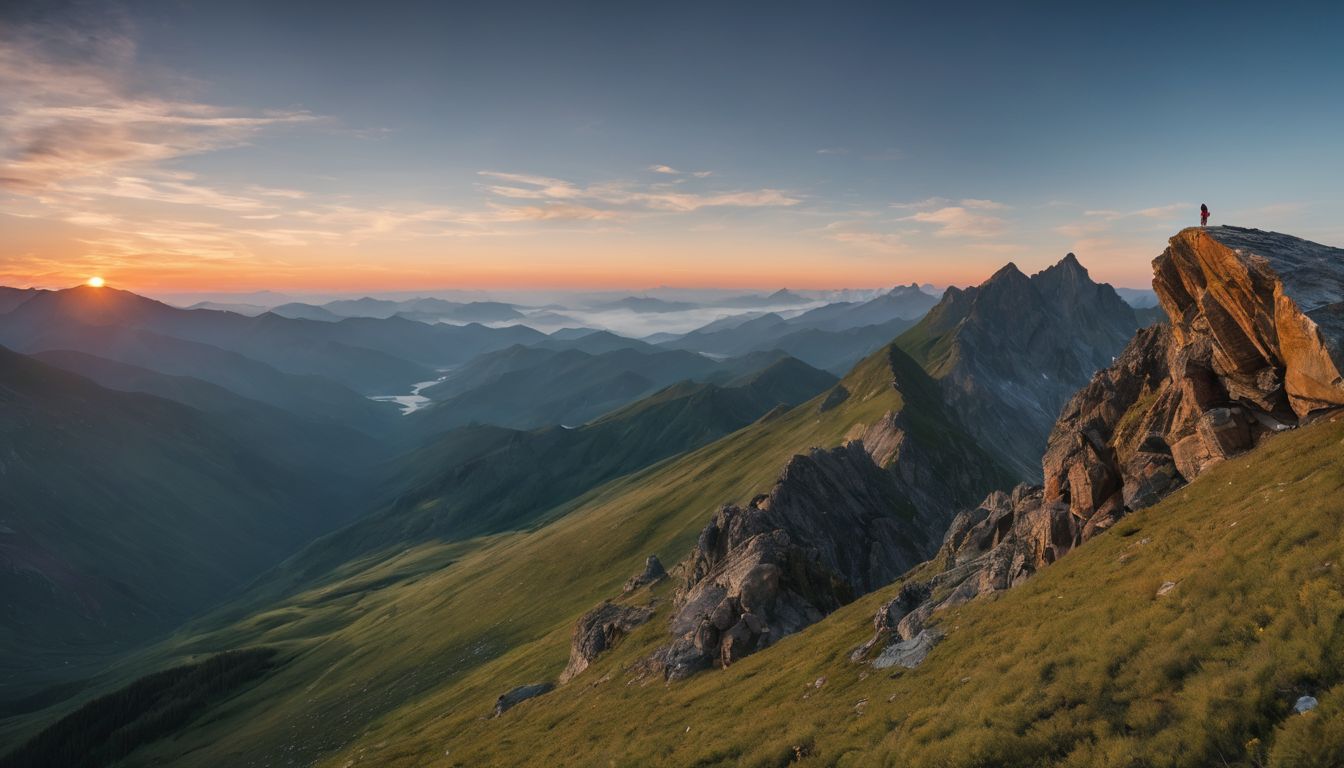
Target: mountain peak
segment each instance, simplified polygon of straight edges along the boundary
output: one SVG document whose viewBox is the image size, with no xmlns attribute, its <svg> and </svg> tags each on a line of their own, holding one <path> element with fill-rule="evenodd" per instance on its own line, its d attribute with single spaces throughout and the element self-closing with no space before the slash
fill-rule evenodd
<svg viewBox="0 0 1344 768">
<path fill-rule="evenodd" d="M 1030 280 L 1018 267 L 1015 263 L 1010 261 L 998 270 L 979 287 L 983 289 L 1002 284 L 1021 282 Z"/>
</svg>

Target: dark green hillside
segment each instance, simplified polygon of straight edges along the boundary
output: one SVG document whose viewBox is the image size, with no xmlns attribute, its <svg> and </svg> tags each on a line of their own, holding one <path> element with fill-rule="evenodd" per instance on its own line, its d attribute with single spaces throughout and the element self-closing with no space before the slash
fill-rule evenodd
<svg viewBox="0 0 1344 768">
<path fill-rule="evenodd" d="M 343 425 L 374 435 L 386 434 L 398 425 L 398 411 L 392 404 L 375 402 L 336 382 L 322 377 L 291 374 L 225 349 L 141 330 L 111 326 L 82 326 L 65 324 L 44 330 L 27 342 L 31 351 L 76 351 L 173 376 L 194 378 L 218 385 L 242 397 L 271 405 L 312 421 Z M 4 322 L 0 317 L 0 335 L 9 339 Z"/>
<path fill-rule="evenodd" d="M 491 426 L 468 426 L 454 429 L 395 462 L 396 472 L 387 485 L 397 497 L 385 508 L 319 541 L 285 566 L 284 570 L 310 578 L 351 558 L 389 546 L 414 544 L 431 540 L 458 540 L 532 525 L 556 507 L 605 482 L 705 444 L 745 426 L 778 407 L 802 403 L 835 382 L 834 378 L 789 357 L 728 387 L 685 381 L 578 428 L 552 427 L 526 432 Z"/>
<path fill-rule="evenodd" d="M 764 352 L 722 361 L 684 350 L 668 350 L 641 344 L 641 348 L 619 347 L 595 354 L 567 346 L 569 342 L 559 342 L 559 349 L 548 346 L 528 347 L 518 345 L 479 357 L 448 375 L 445 380 L 420 392 L 437 402 L 409 419 L 419 434 L 431 434 L 475 422 L 524 430 L 558 424 L 578 426 L 676 382 L 687 380 L 726 382 L 757 371 L 786 356 L 782 351 Z M 816 370 L 808 368 L 803 381 L 815 381 Z"/>
<path fill-rule="evenodd" d="M 168 630 L 223 597 L 315 535 L 346 521 L 352 512 L 229 434 L 216 417 L 158 397 L 107 390 L 88 380 L 0 348 L 0 594 L 4 595 L 0 640 L 0 699 L 13 703 L 48 685 L 86 674 L 111 654 Z"/>
<path fill-rule="evenodd" d="M 44 731 L 12 753 L 0 757 L 0 768 L 41 768 L 58 765 L 67 768 L 96 768 L 114 763 L 139 747 L 167 735 L 189 723 L 192 718 L 275 665 L 273 649 L 249 649 L 218 654 L 202 662 L 182 666 L 147 676 L 124 688 L 90 702 Z"/>
<path fill-rule="evenodd" d="M 75 351 L 59 350 L 32 355 L 37 360 L 88 378 L 108 389 L 149 394 L 181 403 L 211 416 L 221 432 L 252 448 L 274 464 L 294 470 L 317 492 L 322 492 L 334 503 L 339 500 L 350 509 L 361 509 L 382 461 L 388 458 L 388 447 L 365 433 L 346 426 L 306 418 L 277 407 L 238 396 L 227 389 L 196 378 L 168 375 Z"/>
</svg>

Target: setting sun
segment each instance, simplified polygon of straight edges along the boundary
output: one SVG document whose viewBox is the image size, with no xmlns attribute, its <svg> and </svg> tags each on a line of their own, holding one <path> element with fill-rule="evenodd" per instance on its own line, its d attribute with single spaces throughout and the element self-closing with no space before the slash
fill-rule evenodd
<svg viewBox="0 0 1344 768">
<path fill-rule="evenodd" d="M 88 278 L 86 284 L 91 287 L 100 288 L 104 286 L 105 282 L 103 278 L 98 276 Z"/>
</svg>

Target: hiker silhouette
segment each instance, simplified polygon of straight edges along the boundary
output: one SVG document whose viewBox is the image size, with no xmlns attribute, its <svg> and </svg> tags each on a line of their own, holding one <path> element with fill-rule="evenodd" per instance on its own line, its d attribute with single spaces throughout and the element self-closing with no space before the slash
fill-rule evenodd
<svg viewBox="0 0 1344 768">
<path fill-rule="evenodd" d="M 1210 212 L 1206 204 L 1201 204 L 1200 209 L 1200 223 L 1201 227 L 1206 226 L 1210 213 Z"/>
</svg>

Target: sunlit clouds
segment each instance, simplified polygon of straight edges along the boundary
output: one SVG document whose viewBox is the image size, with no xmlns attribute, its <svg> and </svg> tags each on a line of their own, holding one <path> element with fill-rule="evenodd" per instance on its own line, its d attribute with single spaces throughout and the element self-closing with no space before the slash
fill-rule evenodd
<svg viewBox="0 0 1344 768">
<path fill-rule="evenodd" d="M 368 39 L 365 31 L 334 22 L 310 41 L 263 34 L 245 44 L 206 25 L 186 34 L 163 19 L 192 17 L 172 7 L 121 10 L 95 2 L 71 11 L 0 19 L 0 284 L 53 287 L 81 284 L 92 274 L 133 290 L 304 288 L 351 291 L 466 286 L 608 286 L 873 287 L 911 282 L 978 282 L 1011 257 L 1025 269 L 1051 264 L 1071 250 L 1100 278 L 1131 286 L 1148 282 L 1148 263 L 1175 228 L 1194 223 L 1199 202 L 1210 202 L 1215 223 L 1240 223 L 1324 238 L 1337 231 L 1336 202 L 1291 186 L 1227 201 L 1230 190 L 1203 189 L 1194 166 L 1177 166 L 1163 179 L 1134 171 L 1123 190 L 1094 165 L 1086 177 L 1075 166 L 1107 151 L 1058 158 L 1001 148 L 999 142 L 1033 140 L 1030 131 L 1002 132 L 992 120 L 943 120 L 942 108 L 979 95 L 907 82 L 898 66 L 878 79 L 895 94 L 875 101 L 871 89 L 842 87 L 863 80 L 786 55 L 758 68 L 740 48 L 773 44 L 725 38 L 726 56 L 702 61 L 721 83 L 690 77 L 680 46 L 661 63 L 640 47 L 611 60 L 549 33 L 535 44 L 557 50 L 523 50 L 484 74 L 449 65 L 480 59 L 469 35 L 448 46 L 437 34 L 407 48 Z M 1035 114 L 1016 105 L 1011 113 L 993 112 L 1011 128 Z M 907 50 L 884 42 L 868 52 L 876 61 Z M 347 55 L 351 41 L 370 45 L 365 56 Z M 572 35 L 599 34 L 576 17 Z M 1200 136 L 1180 149 L 1214 143 Z M 268 15 L 253 31 L 272 32 Z M 403 52 L 421 67 L 399 66 Z"/>
</svg>

